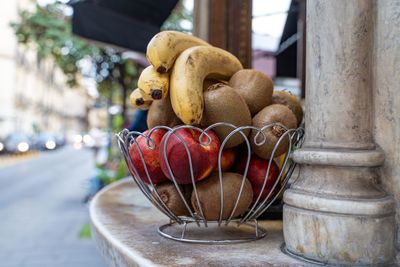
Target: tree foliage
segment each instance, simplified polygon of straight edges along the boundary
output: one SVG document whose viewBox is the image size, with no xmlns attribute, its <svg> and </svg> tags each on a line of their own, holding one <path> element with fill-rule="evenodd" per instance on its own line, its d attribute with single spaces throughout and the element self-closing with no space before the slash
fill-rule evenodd
<svg viewBox="0 0 400 267">
<path fill-rule="evenodd" d="M 39 60 L 50 57 L 53 58 L 58 67 L 63 71 L 67 78 L 67 83 L 72 87 L 77 85 L 77 76 L 79 72 L 78 62 L 86 57 L 91 57 L 97 55 L 100 50 L 96 47 L 88 44 L 87 42 L 72 35 L 71 24 L 67 21 L 67 17 L 63 16 L 59 4 L 52 4 L 45 7 L 37 5 L 35 12 L 30 12 L 23 10 L 19 12 L 20 21 L 11 24 L 14 30 L 19 42 L 24 44 L 33 43 L 35 46 Z"/>
<path fill-rule="evenodd" d="M 185 7 L 182 0 L 178 2 L 178 3 L 168 18 L 164 23 L 161 28 L 163 30 L 172 30 L 186 32 L 191 32 L 193 26 L 187 27 L 182 26 L 185 24 L 185 23 L 191 25 L 193 24 L 193 15 L 191 11 L 186 8 Z"/>
<path fill-rule="evenodd" d="M 110 48 L 101 48 L 94 45 L 85 40 L 73 35 L 71 25 L 68 17 L 64 16 L 62 12 L 63 5 L 58 2 L 44 6 L 44 7 L 37 5 L 34 12 L 23 10 L 19 12 L 19 22 L 15 22 L 11 24 L 20 43 L 25 44 L 30 43 L 34 45 L 39 59 L 52 58 L 59 68 L 63 71 L 67 78 L 68 85 L 72 87 L 78 85 L 78 76 L 83 74 L 95 79 L 98 85 L 99 92 L 105 96 L 109 96 L 112 89 L 130 88 L 136 84 L 137 72 L 135 61 L 123 58 L 121 54 Z M 84 59 L 91 61 L 93 71 L 88 73 L 84 73 L 80 66 L 79 62 Z M 119 78 L 124 76 L 124 80 Z"/>
<path fill-rule="evenodd" d="M 110 99 L 115 103 L 123 103 L 126 99 L 121 99 L 121 95 L 127 95 L 126 90 L 131 90 L 137 86 L 137 80 L 139 72 L 138 66 L 132 59 L 124 58 L 123 54 L 117 52 L 111 48 L 106 48 L 98 47 L 72 34 L 72 27 L 68 16 L 64 15 L 63 10 L 66 5 L 56 2 L 45 6 L 37 5 L 34 11 L 21 10 L 19 13 L 19 21 L 11 24 L 20 43 L 34 45 L 39 59 L 52 58 L 57 65 L 67 77 L 67 82 L 70 87 L 78 85 L 78 78 L 80 75 L 92 77 L 96 82 L 98 90 L 101 95 Z M 180 1 L 179 3 L 162 27 L 163 30 L 169 30 L 188 31 L 189 29 L 182 27 L 182 21 L 191 22 L 191 14 Z M 91 66 L 91 71 L 85 71 L 80 68 L 80 62 L 85 59 L 89 61 Z"/>
</svg>

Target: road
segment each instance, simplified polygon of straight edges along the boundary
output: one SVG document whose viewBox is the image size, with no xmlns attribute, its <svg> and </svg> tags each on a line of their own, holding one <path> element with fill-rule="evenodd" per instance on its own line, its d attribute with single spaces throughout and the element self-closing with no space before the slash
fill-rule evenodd
<svg viewBox="0 0 400 267">
<path fill-rule="evenodd" d="M 76 150 L 70 147 L 66 147 L 58 150 L 41 153 L 38 157 L 6 167 L 0 169 L 0 267 L 101 267 L 105 266 L 91 239 L 80 239 L 79 234 L 84 224 L 89 222 L 87 206 L 81 202 L 85 195 L 88 179 L 93 174 L 94 163 L 91 151 L 87 150 Z"/>
</svg>

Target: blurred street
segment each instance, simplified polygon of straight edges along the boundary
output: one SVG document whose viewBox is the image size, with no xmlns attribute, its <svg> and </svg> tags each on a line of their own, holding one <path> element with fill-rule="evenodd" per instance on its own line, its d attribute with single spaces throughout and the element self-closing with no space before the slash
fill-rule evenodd
<svg viewBox="0 0 400 267">
<path fill-rule="evenodd" d="M 11 267 L 52 267 L 56 266 L 91 267 L 100 267 L 105 266 L 91 239 L 79 239 L 79 234 L 84 224 L 90 222 L 86 206 L 82 201 L 86 193 L 88 180 L 93 175 L 94 167 L 93 155 L 90 150 L 84 149 L 79 151 L 67 146 L 58 150 L 40 154 L 38 157 L 19 162 L 11 166 L 0 168 L 0 267 Z"/>
</svg>

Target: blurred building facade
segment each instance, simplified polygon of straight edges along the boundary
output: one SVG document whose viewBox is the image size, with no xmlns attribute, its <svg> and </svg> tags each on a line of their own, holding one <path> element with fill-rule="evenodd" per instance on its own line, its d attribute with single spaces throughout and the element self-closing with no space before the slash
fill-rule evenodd
<svg viewBox="0 0 400 267">
<path fill-rule="evenodd" d="M 40 131 L 64 133 L 73 132 L 87 131 L 87 115 L 89 107 L 91 101 L 83 88 L 69 88 L 66 84 L 66 78 L 51 60 L 38 61 L 34 47 L 18 45 L 15 35 L 9 25 L 17 19 L 18 7 L 25 1 L 13 0 L 4 2 L 0 11 L 0 35 L 3 39 L 0 43 L 0 75 L 1 79 L 0 90 L 0 138 L 12 132 L 21 132 L 29 134 Z"/>
</svg>

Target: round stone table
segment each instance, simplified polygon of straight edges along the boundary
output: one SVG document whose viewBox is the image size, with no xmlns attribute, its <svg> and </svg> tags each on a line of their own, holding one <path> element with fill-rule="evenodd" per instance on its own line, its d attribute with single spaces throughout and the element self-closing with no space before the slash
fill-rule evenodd
<svg viewBox="0 0 400 267">
<path fill-rule="evenodd" d="M 109 266 L 246 266 L 311 266 L 310 264 L 297 261 L 281 252 L 280 247 L 283 241 L 281 221 L 260 221 L 260 225 L 269 231 L 265 238 L 252 242 L 228 245 L 216 245 L 190 244 L 170 240 L 160 236 L 157 232 L 158 226 L 170 222 L 168 218 L 157 210 L 145 197 L 136 186 L 132 179 L 126 178 L 107 187 L 97 194 L 90 206 L 90 214 L 93 237 L 97 247 Z"/>
</svg>

